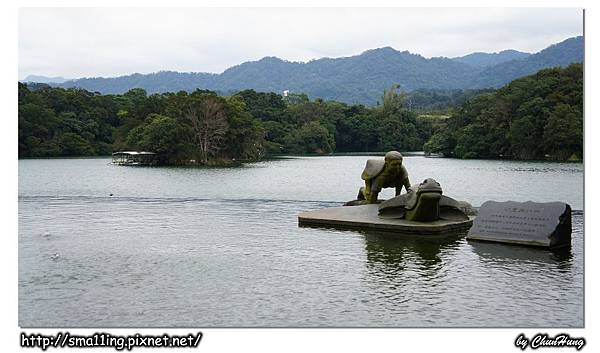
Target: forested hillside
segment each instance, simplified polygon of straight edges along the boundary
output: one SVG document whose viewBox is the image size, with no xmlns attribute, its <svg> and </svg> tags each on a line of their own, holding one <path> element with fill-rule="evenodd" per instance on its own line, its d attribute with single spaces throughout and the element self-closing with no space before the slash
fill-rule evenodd
<svg viewBox="0 0 600 353">
<path fill-rule="evenodd" d="M 476 96 L 465 103 L 441 126 L 435 132 L 425 146 L 426 152 L 437 153 L 460 158 L 492 158 L 581 160 L 583 156 L 583 68 L 581 64 L 574 64 L 566 68 L 544 69 L 533 75 L 518 79 L 494 92 Z"/>
<path fill-rule="evenodd" d="M 523 59 L 519 59 L 506 62 L 487 68 L 474 77 L 468 86 L 474 88 L 499 87 L 517 78 L 532 74 L 544 68 L 551 68 L 560 66 L 565 67 L 572 63 L 583 63 L 583 37 L 575 37 L 551 46 L 539 52 Z"/>
</svg>

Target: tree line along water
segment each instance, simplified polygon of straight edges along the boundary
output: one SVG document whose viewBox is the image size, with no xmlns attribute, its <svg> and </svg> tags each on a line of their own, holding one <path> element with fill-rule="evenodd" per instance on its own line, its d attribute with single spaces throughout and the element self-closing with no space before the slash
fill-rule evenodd
<svg viewBox="0 0 600 353">
<path fill-rule="evenodd" d="M 208 90 L 184 91 L 149 95 L 142 89 L 136 88 L 125 93 L 104 95 L 79 89 L 66 89 L 40 85 L 19 84 L 19 157 L 96 156 L 123 150 L 145 150 L 157 153 L 160 164 L 227 164 L 234 160 L 258 160 L 268 155 L 285 154 L 328 154 L 333 152 L 408 151 L 422 151 L 460 158 L 501 158 L 531 160 L 583 160 L 583 75 L 581 63 L 564 68 L 544 69 L 533 75 L 520 78 L 497 90 L 428 92 L 423 90 L 404 92 L 398 84 L 384 91 L 380 102 L 374 106 L 354 105 L 341 102 L 310 99 L 307 95 L 290 93 L 285 96 L 271 92 L 242 91 L 223 96 Z"/>
</svg>

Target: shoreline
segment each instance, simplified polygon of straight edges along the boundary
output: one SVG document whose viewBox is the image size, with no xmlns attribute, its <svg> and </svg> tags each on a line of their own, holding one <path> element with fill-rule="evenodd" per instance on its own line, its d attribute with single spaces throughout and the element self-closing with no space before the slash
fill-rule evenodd
<svg viewBox="0 0 600 353">
<path fill-rule="evenodd" d="M 156 165 L 159 167 L 233 167 L 240 166 L 247 163 L 253 163 L 268 160 L 288 159 L 310 157 L 316 157 L 371 156 L 384 156 L 386 152 L 374 151 L 372 152 L 344 152 L 325 154 L 277 154 L 269 155 L 257 160 L 233 160 L 227 163 L 219 163 L 211 162 L 207 164 L 172 164 Z M 584 160 L 565 160 L 545 159 L 541 160 L 537 159 L 532 160 L 524 159 L 496 158 L 474 158 L 464 159 L 439 155 L 426 155 L 424 151 L 410 151 L 401 153 L 406 157 L 436 158 L 458 160 L 491 161 L 526 162 L 537 163 L 554 163 L 577 164 L 584 164 Z M 110 159 L 112 155 L 100 155 L 98 156 L 60 156 L 38 157 L 19 157 L 18 160 L 42 160 L 75 159 Z"/>
</svg>

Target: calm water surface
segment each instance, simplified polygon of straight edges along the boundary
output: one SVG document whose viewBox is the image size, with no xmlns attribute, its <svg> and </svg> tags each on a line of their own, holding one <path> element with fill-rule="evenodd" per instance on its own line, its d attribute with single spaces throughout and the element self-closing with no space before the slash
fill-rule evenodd
<svg viewBox="0 0 600 353">
<path fill-rule="evenodd" d="M 212 169 L 180 168 L 138 168 L 111 166 L 108 159 L 19 160 L 19 325 L 24 326 L 124 326 L 285 327 L 290 326 L 383 327 L 513 327 L 518 326 L 583 327 L 583 211 L 573 212 L 573 246 L 568 252 L 556 253 L 532 248 L 466 241 L 464 237 L 437 239 L 397 237 L 382 234 L 297 227 L 297 213 L 337 205 L 354 197 L 361 183 L 360 175 L 367 156 L 339 156 L 272 160 L 234 168 Z M 567 201 L 575 211 L 583 209 L 583 165 L 577 164 L 455 160 L 438 158 L 406 157 L 405 162 L 413 184 L 431 176 L 441 183 L 446 195 L 468 201 L 477 207 L 486 200 Z M 380 194 L 384 199 L 393 195 L 390 189 Z"/>
</svg>

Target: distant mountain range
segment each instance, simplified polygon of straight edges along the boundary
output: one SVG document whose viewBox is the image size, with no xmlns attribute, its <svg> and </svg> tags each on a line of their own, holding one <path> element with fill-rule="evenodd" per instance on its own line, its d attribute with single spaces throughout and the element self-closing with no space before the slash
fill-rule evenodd
<svg viewBox="0 0 600 353">
<path fill-rule="evenodd" d="M 28 75 L 23 81 L 23 82 L 28 83 L 28 82 L 35 83 L 47 83 L 45 84 L 53 83 L 57 84 L 65 82 L 71 80 L 61 77 L 49 77 L 38 75 Z"/>
<path fill-rule="evenodd" d="M 394 49 L 390 47 L 368 50 L 356 56 L 336 58 L 324 58 L 303 63 L 286 61 L 275 57 L 268 57 L 234 66 L 220 74 L 202 73 L 185 73 L 166 71 L 148 74 L 135 74 L 111 78 L 85 78 L 51 84 L 64 88 L 77 87 L 106 94 L 119 94 L 134 88 L 143 88 L 149 93 L 172 92 L 183 90 L 208 89 L 226 93 L 247 89 L 268 92 L 282 92 L 286 90 L 296 93 L 306 93 L 309 97 L 372 105 L 379 101 L 384 89 L 398 83 L 405 90 L 426 89 L 475 89 L 499 87 L 517 78 L 534 73 L 544 68 L 568 65 L 575 62 L 583 62 L 583 36 L 577 36 L 553 45 L 537 53 L 531 54 L 509 49 L 498 53 L 475 53 L 456 58 L 436 57 L 428 59 L 420 55 Z"/>
</svg>

